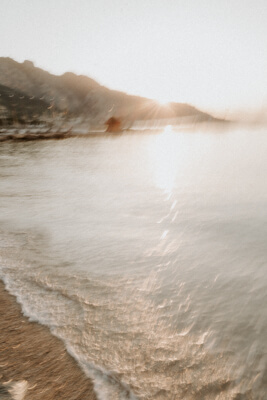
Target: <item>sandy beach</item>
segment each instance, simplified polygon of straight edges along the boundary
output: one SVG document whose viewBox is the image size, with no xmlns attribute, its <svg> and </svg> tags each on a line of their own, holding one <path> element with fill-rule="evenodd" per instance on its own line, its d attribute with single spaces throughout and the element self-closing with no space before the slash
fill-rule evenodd
<svg viewBox="0 0 267 400">
<path fill-rule="evenodd" d="M 0 398 L 7 398 L 4 393 L 6 386 L 2 387 L 3 383 L 25 381 L 24 383 L 27 388 L 25 400 L 38 399 L 54 400 L 55 399 L 92 400 L 96 399 L 93 389 L 93 383 L 85 376 L 71 356 L 66 351 L 62 342 L 51 334 L 49 329 L 34 322 L 30 322 L 27 318 L 22 315 L 20 307 L 13 296 L 8 293 L 5 289 L 4 284 L 0 281 L 0 385 Z"/>
</svg>

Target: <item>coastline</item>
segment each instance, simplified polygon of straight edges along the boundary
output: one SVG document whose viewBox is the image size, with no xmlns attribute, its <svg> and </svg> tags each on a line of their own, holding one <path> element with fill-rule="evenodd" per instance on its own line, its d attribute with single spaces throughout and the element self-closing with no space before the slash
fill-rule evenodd
<svg viewBox="0 0 267 400">
<path fill-rule="evenodd" d="M 45 399 L 48 400 L 60 399 L 77 400 L 97 400 L 93 387 L 92 381 L 86 377 L 73 358 L 67 352 L 62 342 L 57 338 L 52 335 L 48 328 L 35 322 L 30 322 L 28 318 L 23 315 L 19 305 L 16 301 L 15 297 L 8 293 L 2 281 L 0 279 L 0 392 L 3 384 L 9 381 L 14 382 L 27 381 L 27 390 L 24 399 L 29 400 Z"/>
</svg>

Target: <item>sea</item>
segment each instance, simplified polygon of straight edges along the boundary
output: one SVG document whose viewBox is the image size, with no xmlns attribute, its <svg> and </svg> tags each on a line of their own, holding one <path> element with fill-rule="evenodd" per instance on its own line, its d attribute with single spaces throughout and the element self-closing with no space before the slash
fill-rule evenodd
<svg viewBox="0 0 267 400">
<path fill-rule="evenodd" d="M 0 144 L 0 275 L 9 292 L 16 296 L 24 314 L 32 320 L 49 327 L 52 334 L 59 338 L 87 376 L 93 380 L 95 391 L 99 400 L 195 400 L 209 399 L 262 400 L 267 398 L 267 128 L 263 126 L 228 125 L 222 126 L 200 124 L 193 127 L 169 126 L 156 130 L 129 131 L 119 135 L 68 138 L 64 140 L 7 141 Z"/>
</svg>

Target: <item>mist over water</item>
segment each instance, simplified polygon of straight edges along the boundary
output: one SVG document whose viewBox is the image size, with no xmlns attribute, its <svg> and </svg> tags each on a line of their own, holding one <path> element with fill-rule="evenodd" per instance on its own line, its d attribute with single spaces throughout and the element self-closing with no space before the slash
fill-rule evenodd
<svg viewBox="0 0 267 400">
<path fill-rule="evenodd" d="M 168 127 L 159 134 L 137 133 L 113 137 L 76 138 L 63 141 L 4 142 L 0 150 L 0 274 L 10 292 L 16 295 L 25 313 L 32 319 L 49 326 L 52 332 L 64 341 L 68 349 L 89 377 L 93 378 L 99 399 L 265 399 L 267 390 L 267 346 L 266 342 L 267 320 L 267 252 L 266 248 L 267 226 L 267 140 L 265 128 L 251 130 L 238 128 L 222 132 L 198 128 L 193 132 Z"/>
</svg>

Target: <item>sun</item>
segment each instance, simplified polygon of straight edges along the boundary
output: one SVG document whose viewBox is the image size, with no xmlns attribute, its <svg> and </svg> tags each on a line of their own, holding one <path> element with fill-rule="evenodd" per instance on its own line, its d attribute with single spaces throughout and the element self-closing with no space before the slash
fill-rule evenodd
<svg viewBox="0 0 267 400">
<path fill-rule="evenodd" d="M 168 106 L 169 102 L 170 103 L 169 99 L 163 97 L 159 99 L 159 98 L 156 99 L 157 103 L 161 106 Z"/>
</svg>

